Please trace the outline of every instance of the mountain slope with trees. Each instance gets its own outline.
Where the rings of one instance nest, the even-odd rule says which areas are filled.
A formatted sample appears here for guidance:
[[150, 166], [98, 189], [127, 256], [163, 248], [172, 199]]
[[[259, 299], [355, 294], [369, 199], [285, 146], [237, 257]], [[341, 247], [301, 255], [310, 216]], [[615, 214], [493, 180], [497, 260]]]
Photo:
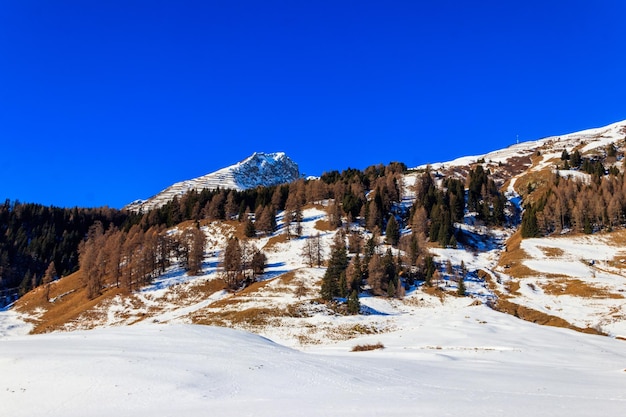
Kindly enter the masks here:
[[[624, 214], [621, 193], [623, 175], [624, 123], [606, 128], [518, 145], [488, 155], [410, 169], [401, 163], [327, 172], [318, 179], [299, 179], [287, 184], [241, 190], [214, 189], [192, 190], [146, 212], [120, 212], [117, 221], [97, 219], [86, 225], [75, 253], [81, 270], [73, 276], [75, 288], [67, 288], [51, 277], [50, 263], [42, 263], [40, 287], [16, 305], [23, 311], [53, 311], [70, 298], [76, 314], [52, 325], [44, 312], [34, 319], [39, 330], [131, 323], [156, 317], [168, 321], [175, 310], [177, 320], [224, 325], [265, 326], [302, 316], [303, 322], [320, 314], [362, 315], [376, 310], [377, 298], [402, 303], [420, 293], [474, 297], [489, 306], [518, 315], [519, 303], [533, 304], [517, 294], [526, 281], [527, 261], [517, 238], [567, 233], [605, 233], [623, 228]], [[558, 325], [582, 329], [595, 328], [594, 323], [573, 318], [567, 310]], [[534, 321], [550, 323], [556, 313], [533, 305]], [[277, 304], [272, 301], [272, 290], [293, 294]], [[537, 296], [546, 283], [533, 280]], [[159, 295], [147, 295], [145, 288], [157, 289]], [[619, 293], [619, 287], [611, 280], [611, 293]], [[620, 334], [621, 325], [604, 327]], [[75, 297], [80, 287], [82, 301]], [[599, 209], [582, 205], [581, 200]]]

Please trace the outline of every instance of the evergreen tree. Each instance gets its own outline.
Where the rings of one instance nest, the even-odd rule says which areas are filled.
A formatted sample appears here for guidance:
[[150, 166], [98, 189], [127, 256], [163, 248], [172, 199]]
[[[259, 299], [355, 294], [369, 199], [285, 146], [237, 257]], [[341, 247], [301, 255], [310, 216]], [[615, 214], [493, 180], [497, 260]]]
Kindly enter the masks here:
[[458, 284], [457, 294], [461, 296], [465, 296], [466, 289], [465, 287], [464, 280], [464, 276], [462, 275], [459, 277]]
[[350, 294], [349, 299], [348, 297], [347, 305], [348, 313], [354, 315], [359, 314], [360, 310], [360, 303], [358, 293], [355, 289]]
[[246, 221], [244, 233], [246, 237], [251, 238], [256, 237], [256, 230], [255, 225], [251, 218], [249, 216]]
[[579, 151], [577, 150], [575, 150], [571, 155], [570, 162], [570, 166], [574, 168], [579, 168], [581, 164], [581, 155]]
[[348, 287], [345, 269], [340, 275], [339, 281], [339, 285], [338, 296], [342, 298], [346, 297], [348, 293]]
[[432, 284], [432, 279], [434, 274], [436, 270], [436, 265], [432, 256], [427, 256], [425, 259], [425, 282], [427, 286], [431, 286]]
[[387, 296], [391, 298], [396, 296], [396, 286], [393, 281], [389, 281], [387, 288]]
[[347, 249], [344, 240], [343, 234], [341, 231], [336, 234], [334, 242], [331, 248], [331, 253], [326, 272], [322, 280], [321, 297], [329, 302], [333, 298], [341, 295], [341, 291], [339, 282], [348, 265]]
[[399, 226], [396, 220], [394, 215], [391, 215], [388, 220], [386, 230], [386, 234], [387, 242], [393, 246], [397, 246], [400, 237], [400, 233]]
[[537, 221], [536, 210], [530, 203], [524, 211], [522, 218], [521, 230], [522, 238], [531, 238], [539, 236], [539, 229]]

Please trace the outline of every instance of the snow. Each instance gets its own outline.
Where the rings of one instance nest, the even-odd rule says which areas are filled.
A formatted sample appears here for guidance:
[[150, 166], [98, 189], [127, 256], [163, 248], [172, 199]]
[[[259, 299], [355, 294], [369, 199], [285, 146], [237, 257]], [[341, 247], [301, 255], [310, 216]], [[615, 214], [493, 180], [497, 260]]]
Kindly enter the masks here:
[[585, 184], [589, 184], [591, 181], [591, 175], [581, 171], [573, 170], [559, 170], [557, 171], [560, 177], [565, 178], [570, 178], [578, 181]]
[[12, 310], [4, 309], [0, 309], [0, 340], [6, 336], [27, 335], [32, 330], [32, 326], [24, 320], [24, 317], [20, 314]]
[[[626, 136], [626, 121], [620, 121], [607, 126], [580, 131], [564, 135], [550, 137], [537, 140], [518, 143], [501, 150], [497, 150], [483, 155], [467, 156], [450, 161], [419, 166], [415, 169], [423, 169], [429, 166], [434, 170], [438, 170], [444, 167], [457, 166], [468, 166], [480, 160], [495, 163], [507, 163], [511, 158], [532, 153], [539, 148], [553, 150], [547, 155], [543, 155], [543, 160], [548, 161], [554, 158], [559, 159], [564, 148], [571, 152], [574, 147], [584, 144], [579, 152], [584, 153], [604, 148], [608, 145], [623, 140]], [[544, 165], [538, 164], [534, 169], [542, 169]]]
[[[390, 333], [365, 336], [357, 340], [314, 347], [305, 352], [291, 349], [250, 333], [223, 328], [173, 324], [163, 325], [149, 324], [33, 336], [13, 336], [0, 338], [0, 401], [3, 405], [3, 414], [14, 416], [204, 416], [208, 414], [224, 416], [309, 416], [330, 415], [363, 416], [466, 415], [555, 416], [622, 415], [626, 400], [626, 355], [623, 342], [609, 338], [538, 326], [479, 306], [468, 306], [467, 299], [454, 299], [443, 304], [424, 309], [419, 315], [401, 314], [399, 330]], [[380, 351], [350, 352], [351, 346], [378, 342], [386, 347]]]

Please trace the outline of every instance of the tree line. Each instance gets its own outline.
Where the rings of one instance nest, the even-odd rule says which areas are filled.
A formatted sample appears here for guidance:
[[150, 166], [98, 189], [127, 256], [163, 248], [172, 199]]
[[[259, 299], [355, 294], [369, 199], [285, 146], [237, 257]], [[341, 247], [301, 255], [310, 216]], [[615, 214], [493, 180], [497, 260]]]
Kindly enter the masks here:
[[111, 225], [122, 228], [128, 216], [118, 210], [107, 208], [62, 208], [37, 204], [6, 200], [0, 207], [0, 290], [4, 294], [21, 295], [42, 284], [47, 269], [54, 263], [56, 275], [63, 276], [78, 270], [78, 246], [85, 237], [91, 225], [99, 221], [106, 229]]

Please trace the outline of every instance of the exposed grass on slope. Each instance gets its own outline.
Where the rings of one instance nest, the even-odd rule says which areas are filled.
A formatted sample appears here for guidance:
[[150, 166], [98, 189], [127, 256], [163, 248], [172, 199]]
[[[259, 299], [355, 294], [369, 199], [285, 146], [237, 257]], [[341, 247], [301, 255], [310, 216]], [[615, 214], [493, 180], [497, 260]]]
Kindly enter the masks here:
[[44, 288], [40, 287], [30, 292], [20, 299], [15, 307], [18, 311], [26, 313], [32, 317], [36, 317], [32, 334], [44, 333], [62, 329], [66, 323], [76, 320], [80, 315], [90, 310], [105, 300], [109, 300], [123, 292], [119, 289], [113, 288], [104, 291], [102, 295], [91, 300], [87, 299], [87, 292], [81, 281], [81, 272], [79, 271], [51, 284], [50, 293], [51, 302], [46, 301], [44, 297]]
[[552, 295], [568, 295], [580, 297], [602, 299], [610, 298], [613, 299], [619, 299], [624, 298], [624, 295], [612, 293], [606, 289], [595, 286], [593, 286], [578, 279], [561, 278], [552, 281], [549, 283], [541, 286], [545, 293]]
[[537, 272], [529, 268], [523, 264], [524, 260], [528, 259], [528, 255], [521, 247], [522, 237], [519, 230], [510, 237], [506, 244], [506, 251], [501, 256], [499, 262], [499, 266], [506, 269], [506, 273], [515, 278], [522, 278], [532, 276], [536, 276]]
[[478, 275], [485, 279], [498, 298], [496, 302], [489, 305], [496, 310], [505, 313], [510, 314], [523, 320], [543, 325], [566, 328], [590, 334], [603, 334], [597, 330], [592, 328], [583, 328], [573, 325], [564, 319], [512, 302], [509, 296], [498, 291], [494, 281], [494, 277], [485, 271], [481, 270]]
[[281, 233], [279, 234], [275, 234], [277, 235], [271, 237], [266, 244], [263, 249], [265, 251], [270, 251], [275, 250], [275, 247], [280, 244], [288, 242], [290, 240], [288, 235], [285, 233]]

